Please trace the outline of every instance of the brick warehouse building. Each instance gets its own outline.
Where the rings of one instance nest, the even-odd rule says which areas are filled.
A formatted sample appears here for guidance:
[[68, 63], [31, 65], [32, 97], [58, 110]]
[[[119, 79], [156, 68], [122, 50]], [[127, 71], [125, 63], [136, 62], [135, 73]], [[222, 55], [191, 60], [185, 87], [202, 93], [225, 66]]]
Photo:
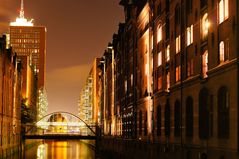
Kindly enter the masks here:
[[[151, 154], [172, 158], [238, 158], [239, 146], [238, 127], [238, 45], [239, 32], [238, 27], [238, 9], [239, 5], [238, 1], [222, 0], [137, 0], [133, 1], [127, 0], [121, 0], [120, 5], [124, 6], [125, 16], [125, 23], [120, 23], [118, 34], [113, 37], [114, 60], [107, 59], [114, 64], [114, 87], [115, 92], [114, 101], [107, 106], [113, 105], [115, 112], [106, 118], [116, 115], [119, 116], [115, 124], [120, 126], [110, 134], [123, 138], [131, 139], [132, 143], [145, 143], [145, 149], [149, 143], [154, 144]], [[124, 147], [114, 149], [108, 145], [108, 149], [124, 152], [131, 152]], [[132, 152], [138, 152], [142, 155], [137, 147]], [[113, 97], [106, 96], [103, 100]], [[107, 60], [106, 55], [102, 60]], [[112, 73], [108, 78], [112, 79]]]
[[102, 129], [103, 136], [114, 136], [114, 139], [106, 137], [102, 146], [102, 150], [111, 151], [123, 158], [185, 158], [189, 159], [200, 158], [231, 158], [238, 158], [239, 147], [238, 97], [238, 46], [237, 42], [239, 38], [238, 21], [238, 9], [239, 5], [238, 1], [221, 0], [135, 0], [121, 0], [120, 5], [124, 6], [125, 22], [119, 24], [118, 33], [113, 35], [112, 43], [109, 44], [99, 63], [100, 72], [97, 81], [99, 85], [99, 107], [100, 120], [99, 125]]

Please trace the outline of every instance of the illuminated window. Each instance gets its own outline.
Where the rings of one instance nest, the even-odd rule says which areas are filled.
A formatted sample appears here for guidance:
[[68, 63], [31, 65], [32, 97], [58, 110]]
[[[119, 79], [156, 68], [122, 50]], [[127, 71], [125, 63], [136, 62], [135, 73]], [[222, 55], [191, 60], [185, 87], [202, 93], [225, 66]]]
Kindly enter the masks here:
[[166, 90], [169, 90], [170, 86], [170, 72], [167, 72], [167, 74], [166, 79], [167, 77], [166, 82]]
[[192, 59], [188, 61], [187, 64], [187, 77], [189, 77], [193, 75], [194, 66], [193, 62], [195, 61]]
[[160, 77], [162, 76], [158, 77], [158, 90], [162, 89], [162, 77]]
[[229, 12], [228, 4], [228, 0], [220, 0], [219, 3], [219, 25], [221, 23], [228, 18]]
[[181, 78], [180, 79], [181, 75], [181, 68], [182, 67], [178, 66], [176, 68], [176, 82], [178, 82]]
[[224, 43], [222, 40], [219, 45], [219, 56], [220, 62], [224, 62], [224, 58], [225, 54], [224, 49]]
[[151, 50], [153, 50], [153, 36], [151, 36]]
[[181, 43], [181, 41], [180, 34], [177, 38], [176, 36], [176, 53], [179, 53], [181, 49], [181, 45], [180, 47]]
[[187, 46], [188, 46], [193, 43], [193, 25], [191, 25], [191, 26], [187, 28]]
[[124, 83], [125, 85], [125, 92], [127, 92], [127, 81], [126, 79]]
[[168, 62], [170, 59], [170, 45], [167, 45], [166, 51], [165, 60]]
[[207, 77], [208, 65], [208, 51], [205, 51], [203, 55], [202, 56], [202, 73], [203, 77]]
[[201, 25], [202, 33], [202, 37], [203, 39], [207, 38], [209, 26], [210, 24], [208, 20], [208, 15], [209, 14], [205, 13], [202, 18], [202, 27]]
[[159, 26], [157, 30], [157, 43], [159, 43], [162, 39], [162, 26]]
[[145, 65], [145, 75], [148, 75], [149, 71], [148, 64], [147, 62]]
[[162, 54], [161, 50], [158, 54], [158, 66], [161, 66], [162, 64]]
[[133, 74], [131, 74], [131, 86], [133, 86]]

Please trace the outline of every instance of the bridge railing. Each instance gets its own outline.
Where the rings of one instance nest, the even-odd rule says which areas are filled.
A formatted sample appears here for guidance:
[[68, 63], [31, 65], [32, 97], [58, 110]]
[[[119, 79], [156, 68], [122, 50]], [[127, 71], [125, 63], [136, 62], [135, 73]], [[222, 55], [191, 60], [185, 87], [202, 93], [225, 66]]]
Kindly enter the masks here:
[[95, 136], [97, 135], [93, 132], [96, 132], [96, 126], [90, 126], [91, 129], [88, 128], [90, 127], [84, 126], [66, 126], [63, 124], [64, 125], [52, 126], [51, 125], [44, 127], [39, 127], [35, 125], [31, 126], [26, 126], [25, 129], [25, 135], [51, 135], [56, 134], [69, 135], [73, 135], [90, 136]]

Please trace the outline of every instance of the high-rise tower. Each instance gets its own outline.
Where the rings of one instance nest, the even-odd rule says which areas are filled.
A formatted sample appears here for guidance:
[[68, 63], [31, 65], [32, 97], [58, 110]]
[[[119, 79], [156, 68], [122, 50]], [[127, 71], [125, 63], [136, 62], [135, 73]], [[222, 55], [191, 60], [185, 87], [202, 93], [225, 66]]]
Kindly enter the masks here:
[[16, 52], [18, 56], [28, 56], [30, 65], [33, 65], [35, 68], [35, 70], [38, 74], [38, 88], [40, 89], [45, 87], [46, 61], [46, 28], [43, 26], [34, 26], [34, 25], [32, 21], [34, 20], [32, 19], [28, 21], [24, 16], [24, 5], [23, 0], [21, 0], [21, 8], [19, 17], [17, 17], [15, 22], [11, 22], [10, 25], [10, 44], [15, 52]]
[[33, 111], [36, 111], [37, 118], [41, 118], [42, 114], [41, 110], [44, 109], [44, 114], [46, 114], [48, 105], [47, 102], [45, 80], [46, 82], [46, 27], [42, 26], [34, 26], [33, 19], [29, 20], [24, 17], [24, 5], [23, 0], [21, 0], [21, 8], [20, 12], [19, 17], [17, 17], [15, 22], [10, 22], [10, 46], [12, 47], [13, 51], [17, 53], [17, 55], [20, 59], [23, 67], [22, 72], [23, 77], [22, 90], [22, 97], [26, 99], [26, 104], [32, 107]]

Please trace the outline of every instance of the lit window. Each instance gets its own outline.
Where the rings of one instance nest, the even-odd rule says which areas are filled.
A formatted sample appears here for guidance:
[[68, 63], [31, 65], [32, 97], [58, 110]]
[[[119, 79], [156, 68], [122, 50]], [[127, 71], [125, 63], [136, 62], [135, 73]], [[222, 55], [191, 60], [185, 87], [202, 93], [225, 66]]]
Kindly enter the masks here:
[[124, 83], [125, 85], [125, 92], [127, 92], [127, 81], [126, 79]]
[[133, 74], [131, 74], [131, 86], [133, 86]]
[[158, 77], [158, 90], [162, 89], [162, 77], [160, 77], [162, 76]]
[[145, 66], [145, 75], [148, 75], [149, 71], [148, 70], [148, 63], [146, 63]]
[[225, 54], [224, 49], [224, 43], [222, 40], [219, 45], [219, 54], [220, 62], [224, 62], [224, 54], [225, 56], [224, 52]]
[[157, 30], [157, 43], [159, 43], [162, 39], [162, 26], [159, 26]]
[[193, 43], [193, 25], [189, 26], [191, 27], [187, 27], [187, 46], [188, 46]]
[[180, 34], [177, 38], [176, 36], [176, 53], [179, 53], [181, 49], [181, 45], [180, 47], [181, 43], [180, 40], [181, 42]]
[[202, 21], [202, 38], [205, 39], [207, 37], [208, 33], [209, 26], [210, 24], [208, 20], [208, 15], [206, 12], [203, 16]]
[[166, 55], [165, 58], [167, 62], [170, 60], [170, 45], [167, 45], [166, 51]]
[[166, 82], [166, 90], [169, 90], [170, 86], [170, 72], [167, 72], [167, 74], [166, 79], [167, 77]]
[[228, 0], [220, 0], [219, 3], [219, 24], [223, 22], [223, 21], [227, 19], [229, 14], [228, 15], [229, 11], [228, 4]]
[[162, 64], [162, 52], [159, 52], [158, 55], [158, 66], [161, 66]]
[[202, 56], [202, 71], [203, 77], [207, 77], [208, 65], [208, 51], [206, 50]]
[[153, 50], [153, 36], [151, 36], [151, 50]]
[[189, 77], [193, 75], [193, 71], [194, 67], [193, 63], [193, 59], [192, 59], [188, 61], [187, 64], [187, 77]]
[[181, 78], [180, 79], [181, 75], [181, 68], [182, 67], [178, 66], [176, 68], [176, 82], [178, 82]]

